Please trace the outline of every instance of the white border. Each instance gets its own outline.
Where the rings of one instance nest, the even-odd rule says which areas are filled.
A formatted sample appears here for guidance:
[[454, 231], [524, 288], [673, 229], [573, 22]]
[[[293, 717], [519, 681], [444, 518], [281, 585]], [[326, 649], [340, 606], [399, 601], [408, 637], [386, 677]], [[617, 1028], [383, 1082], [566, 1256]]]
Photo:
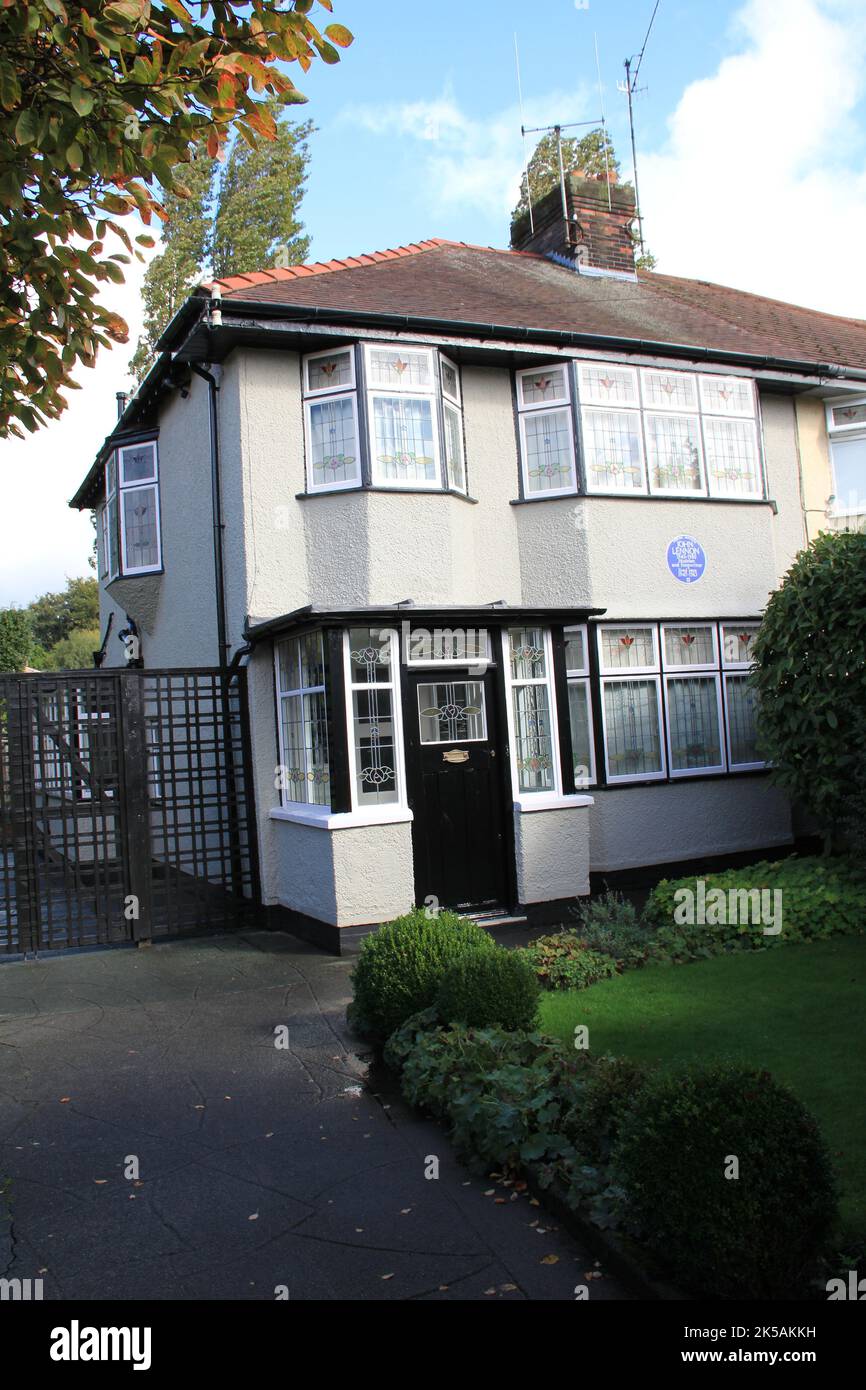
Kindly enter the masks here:
[[[405, 767], [405, 745], [402, 715], [402, 695], [399, 633], [392, 628], [377, 628], [358, 623], [357, 630], [375, 631], [382, 638], [387, 637], [390, 647], [391, 682], [356, 682], [352, 680], [350, 626], [343, 629], [343, 646], [345, 713], [348, 744], [347, 750], [349, 769], [352, 813], [366, 816], [373, 810], [402, 810], [408, 813]], [[356, 750], [354, 738], [354, 692], [360, 690], [390, 690], [392, 695], [392, 720], [394, 727], [394, 768], [396, 787], [396, 798], [386, 802], [358, 803]]]
[[[643, 413], [640, 406], [599, 406], [593, 403], [581, 404], [581, 416], [583, 456], [587, 495], [596, 495], [622, 497], [650, 495], [649, 489], [644, 432]], [[639, 445], [641, 474], [641, 486], [624, 488], [598, 486], [590, 483], [590, 470], [596, 467], [590, 457], [590, 452], [587, 446], [587, 433], [583, 426], [585, 417], [592, 413], [621, 413], [634, 416], [638, 423], [637, 436]]]
[[[408, 392], [390, 391], [375, 386], [367, 391], [369, 406], [368, 413], [369, 447], [372, 484], [379, 489], [416, 490], [430, 490], [443, 491], [441, 443], [435, 392], [421, 391]], [[376, 456], [377, 447], [374, 410], [371, 405], [376, 398], [426, 401], [429, 405], [431, 414], [432, 440], [436, 473], [434, 477], [416, 480], [382, 478], [378, 471], [381, 466]]]
[[517, 389], [518, 411], [543, 411], [567, 407], [571, 402], [571, 389], [567, 362], [552, 363], [549, 371], [561, 373], [565, 389], [565, 395], [546, 401], [535, 401], [529, 402], [525, 400], [523, 389], [523, 381], [526, 376], [531, 375], [536, 376], [549, 369], [543, 365], [519, 370], [515, 373]]
[[[577, 491], [577, 476], [573, 418], [570, 403], [561, 403], [556, 406], [525, 410], [519, 413], [520, 458], [525, 500], [535, 501], [558, 497], [575, 495]], [[528, 471], [528, 453], [526, 441], [525, 424], [527, 418], [549, 417], [557, 413], [566, 414], [568, 427], [567, 432], [571, 471], [571, 483], [566, 487], [550, 489], [532, 489], [529, 484]]]
[[[357, 488], [362, 485], [361, 444], [357, 393], [348, 390], [339, 393], [335, 390], [319, 394], [304, 400], [306, 482], [308, 494], [332, 492]], [[342, 399], [349, 400], [352, 404], [356, 443], [356, 476], [351, 480], [342, 480], [332, 483], [316, 483], [313, 479], [313, 464], [312, 453], [313, 435], [311, 417], [312, 410], [315, 406], [338, 401]]]
[[[161, 520], [160, 492], [158, 479], [134, 486], [130, 485], [120, 489], [117, 495], [120, 525], [120, 552], [119, 556], [120, 572], [124, 577], [157, 572], [162, 569]], [[157, 559], [155, 564], [143, 566], [130, 566], [127, 561], [126, 550], [125, 498], [148, 489], [154, 493], [156, 501], [156, 537]]]
[[[638, 782], [666, 780], [668, 775], [667, 769], [666, 744], [663, 715], [661, 676], [657, 673], [639, 672], [636, 668], [628, 672], [622, 672], [617, 676], [605, 676], [600, 679], [600, 699], [602, 718], [602, 727], [606, 777], [608, 785], [615, 785]], [[614, 774], [610, 773], [605, 692], [605, 686], [612, 684], [621, 684], [630, 680], [643, 682], [650, 681], [655, 682], [657, 694], [657, 713], [661, 770], [653, 772], [642, 772], [630, 774]]]
[[[516, 804], [526, 798], [562, 796], [561, 765], [558, 722], [559, 718], [553, 674], [551, 633], [548, 628], [540, 628], [544, 647], [546, 675], [542, 678], [516, 679], [512, 678], [510, 636], [511, 630], [531, 630], [539, 625], [526, 624], [521, 627], [503, 628], [501, 634], [503, 658], [503, 673], [506, 696], [506, 710], [509, 756], [513, 799]], [[529, 790], [520, 789], [516, 757], [517, 743], [514, 719], [513, 692], [515, 687], [525, 685], [546, 686], [548, 693], [548, 702], [551, 731], [551, 747], [553, 786]]]
[[[648, 621], [631, 622], [630, 621], [598, 623], [596, 633], [599, 673], [603, 676], [622, 677], [659, 674], [660, 668], [658, 622]], [[651, 631], [653, 638], [653, 649], [654, 659], [651, 665], [618, 667], [608, 667], [604, 661], [602, 639], [602, 633], [620, 629], [624, 630]]]
[[[708, 413], [701, 415], [704, 450], [704, 468], [707, 485], [707, 496], [721, 501], [755, 500], [764, 500], [766, 496], [761, 439], [757, 419], [739, 415], [712, 415]], [[712, 421], [723, 423], [740, 423], [750, 426], [754, 439], [758, 491], [723, 492], [715, 490], [710, 474], [709, 461], [709, 452], [707, 448], [707, 424]]]
[[[673, 413], [700, 416], [700, 397], [696, 372], [672, 371], [661, 368], [643, 367], [639, 369], [642, 408], [645, 412], [665, 414]], [[647, 400], [644, 385], [647, 378], [652, 377], [670, 377], [672, 376], [691, 381], [694, 395], [694, 404], [690, 406], [653, 403]]]
[[[726, 754], [727, 732], [722, 701], [720, 674], [718, 670], [692, 668], [687, 671], [680, 670], [664, 676], [664, 691], [666, 718], [666, 741], [669, 772], [671, 779], [680, 779], [697, 776], [723, 774], [726, 770]], [[717, 764], [708, 765], [697, 768], [675, 769], [673, 765], [672, 737], [671, 733], [672, 709], [668, 694], [670, 684], [693, 678], [711, 680], [715, 683], [717, 710], [717, 726], [721, 761]]]
[[[643, 422], [645, 471], [648, 488], [652, 496], [707, 497], [707, 477], [704, 458], [703, 435], [700, 413], [670, 409], [666, 411], [645, 407], [642, 412]], [[653, 416], [658, 416], [664, 420], [676, 419], [693, 421], [696, 426], [696, 438], [699, 454], [699, 486], [694, 489], [676, 488], [657, 486], [653, 483], [651, 473], [652, 468], [649, 419]]]
[[[662, 622], [659, 645], [661, 668], [665, 673], [687, 674], [691, 672], [701, 672], [712, 671], [718, 673], [720, 662], [719, 624], [717, 620], [705, 620], [692, 623], [686, 621]], [[712, 635], [713, 655], [711, 660], [707, 662], [684, 664], [671, 663], [667, 659], [665, 651], [665, 632], [692, 631], [700, 629], [709, 629]]]
[[[117, 454], [118, 486], [121, 490], [144, 486], [158, 482], [158, 467], [157, 444], [155, 440], [144, 440], [137, 443], [117, 447]], [[124, 456], [126, 452], [150, 446], [153, 472], [147, 477], [126, 481], [124, 477]]]
[[[316, 399], [322, 396], [333, 395], [341, 393], [346, 394], [356, 390], [357, 384], [356, 380], [355, 357], [354, 346], [347, 348], [341, 347], [305, 355], [303, 359], [302, 370], [302, 387], [304, 396]], [[308, 364], [316, 359], [339, 356], [348, 354], [351, 371], [351, 380], [348, 384], [344, 382], [333, 386], [312, 388], [309, 384]]]

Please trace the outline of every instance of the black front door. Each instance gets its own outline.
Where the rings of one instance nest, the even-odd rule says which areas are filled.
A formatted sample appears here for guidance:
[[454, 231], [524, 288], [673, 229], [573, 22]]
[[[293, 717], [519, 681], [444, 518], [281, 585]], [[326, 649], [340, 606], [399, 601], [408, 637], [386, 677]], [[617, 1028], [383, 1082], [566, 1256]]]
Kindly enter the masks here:
[[467, 669], [408, 671], [405, 723], [409, 800], [414, 815], [413, 830], [416, 899], [420, 905], [433, 897], [443, 907], [478, 908], [498, 906], [507, 903], [506, 842], [502, 787], [502, 750], [498, 735], [495, 678], [491, 670], [483, 674]]

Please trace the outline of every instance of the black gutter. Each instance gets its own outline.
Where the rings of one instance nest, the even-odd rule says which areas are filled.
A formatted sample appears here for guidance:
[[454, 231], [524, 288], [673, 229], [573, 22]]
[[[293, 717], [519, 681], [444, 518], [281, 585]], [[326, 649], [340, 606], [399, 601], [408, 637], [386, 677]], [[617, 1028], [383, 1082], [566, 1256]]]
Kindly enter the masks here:
[[213, 540], [214, 569], [215, 573], [219, 666], [224, 669], [228, 664], [229, 644], [227, 638], [227, 621], [224, 574], [223, 535], [224, 527], [222, 515], [218, 400], [219, 385], [215, 377], [203, 367], [194, 362], [189, 365], [193, 371], [208, 383], [209, 393], [211, 474], [212, 490]]
[[356, 325], [379, 325], [401, 330], [440, 334], [458, 331], [470, 337], [531, 343], [621, 351], [658, 357], [671, 356], [772, 370], [866, 381], [866, 369], [847, 367], [843, 364], [824, 363], [660, 341], [555, 329], [399, 314], [389, 314], [376, 311], [336, 309], [314, 306], [228, 299], [222, 301], [223, 329], [229, 328], [224, 319], [237, 311], [244, 317]]

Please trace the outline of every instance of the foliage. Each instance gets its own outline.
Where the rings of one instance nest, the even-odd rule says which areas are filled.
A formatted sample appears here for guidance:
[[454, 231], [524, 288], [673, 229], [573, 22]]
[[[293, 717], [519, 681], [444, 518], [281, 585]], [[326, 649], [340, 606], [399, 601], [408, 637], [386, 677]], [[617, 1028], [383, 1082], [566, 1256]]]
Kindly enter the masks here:
[[34, 645], [32, 631], [28, 614], [22, 610], [14, 608], [0, 610], [0, 671], [11, 672], [21, 671], [29, 663], [30, 655]]
[[532, 966], [515, 951], [499, 948], [492, 952], [475, 953], [457, 962], [442, 978], [436, 998], [436, 1006], [440, 1019], [446, 1023], [461, 1023], [475, 1028], [500, 1027], [506, 1030], [530, 1030], [534, 1025], [539, 1003], [540, 987]]
[[[610, 137], [599, 127], [580, 137], [561, 137], [563, 167], [566, 174], [580, 169], [593, 178], [605, 178], [609, 172], [619, 176], [620, 168]], [[555, 132], [548, 132], [538, 142], [522, 177], [519, 200], [512, 214], [512, 223], [529, 211], [528, 189], [534, 205], [560, 183], [559, 154]]]
[[593, 1164], [600, 1165], [608, 1162], [624, 1116], [649, 1073], [645, 1066], [629, 1059], [606, 1056], [595, 1057], [585, 1052], [587, 1063], [582, 1075], [580, 1088], [575, 1088], [571, 1104], [565, 1109], [563, 1125], [577, 1152]]
[[60, 593], [46, 593], [29, 604], [28, 611], [34, 640], [41, 648], [48, 650], [76, 629], [89, 629], [99, 626], [99, 587], [95, 577], [68, 579], [65, 591]]
[[[802, 1290], [835, 1220], [835, 1189], [829, 1157], [816, 1123], [794, 1095], [765, 1072], [740, 1066], [717, 1065], [649, 1078], [628, 1111], [624, 1113], [611, 1161], [618, 1182], [628, 1195], [624, 1206], [632, 1232], [666, 1262], [675, 1278], [694, 1290], [720, 1298], [767, 1299], [794, 1295]], [[738, 1176], [730, 1176], [732, 1159], [738, 1163]]]
[[130, 368], [141, 379], [155, 356], [156, 342], [193, 287], [208, 274], [217, 279], [278, 264], [284, 266], [301, 263], [308, 257], [310, 242], [298, 217], [310, 157], [307, 141], [314, 128], [311, 122], [299, 124], [280, 118], [280, 104], [269, 102], [265, 106], [275, 120], [275, 138], [254, 149], [242, 140], [234, 139], [225, 166], [203, 157], [194, 161], [183, 174], [191, 196], [185, 200], [169, 194], [163, 202], [170, 217], [164, 231], [161, 252], [149, 264], [144, 281], [145, 326]]
[[[866, 926], [866, 875], [854, 861], [845, 858], [793, 857], [774, 862], [764, 861], [744, 868], [674, 880], [662, 880], [650, 894], [645, 911], [646, 921], [654, 928], [652, 958], [676, 962], [699, 959], [733, 950], [763, 949], [793, 942], [821, 939], [835, 934], [862, 932]], [[744, 922], [677, 922], [677, 893], [684, 889], [696, 894], [698, 881], [703, 881], [707, 895], [717, 888], [724, 892], [764, 890], [781, 892], [781, 931], [775, 935], [765, 934], [761, 925]], [[726, 910], [730, 900], [726, 895], [725, 917], [746, 915]], [[711, 916], [708, 901], [705, 916]]]
[[633, 903], [615, 891], [607, 890], [603, 894], [584, 900], [571, 909], [578, 922], [574, 932], [592, 949], [615, 959], [623, 969], [643, 964], [649, 956], [652, 945], [652, 938]]
[[584, 988], [617, 973], [617, 962], [611, 956], [590, 948], [577, 932], [561, 931], [538, 939], [519, 951], [533, 968], [542, 986], [547, 989], [575, 989]]
[[[41, 659], [40, 669], [56, 671], [89, 669], [93, 667], [93, 654], [100, 648], [101, 636], [98, 628], [92, 629], [74, 629], [47, 651]], [[35, 654], [31, 659], [34, 665], [38, 665]]]
[[354, 1027], [370, 1038], [383, 1041], [411, 1015], [434, 1004], [441, 979], [450, 967], [471, 954], [497, 951], [496, 943], [482, 928], [452, 912], [442, 911], [434, 918], [428, 918], [422, 908], [416, 909], [364, 938], [352, 978], [353, 996], [350, 1019]]
[[760, 741], [775, 782], [814, 814], [829, 843], [844, 816], [846, 798], [866, 736], [866, 629], [861, 618], [866, 608], [866, 533], [840, 532], [820, 535], [810, 547], [800, 553], [768, 605], [753, 649], [756, 666], [752, 680], [759, 702], [758, 725]]
[[[127, 324], [96, 299], [100, 285], [123, 283], [123, 264], [154, 242], [146, 232], [132, 238], [120, 220], [136, 213], [145, 224], [165, 215], [159, 191], [184, 197], [183, 177], [177, 172], [201, 149], [212, 159], [220, 156], [233, 129], [252, 146], [276, 136], [274, 118], [263, 104], [271, 97], [293, 102], [304, 100], [281, 66], [296, 61], [305, 72], [317, 56], [330, 65], [353, 37], [340, 23], [320, 31], [311, 16], [315, 0], [205, 0], [188, 10], [182, 0], [4, 0], [0, 17], [0, 435], [32, 431], [61, 413], [76, 364], [92, 365], [98, 348], [128, 339]], [[107, 252], [106, 241], [113, 233], [127, 251]], [[330, 12], [331, 0], [318, 0]]]

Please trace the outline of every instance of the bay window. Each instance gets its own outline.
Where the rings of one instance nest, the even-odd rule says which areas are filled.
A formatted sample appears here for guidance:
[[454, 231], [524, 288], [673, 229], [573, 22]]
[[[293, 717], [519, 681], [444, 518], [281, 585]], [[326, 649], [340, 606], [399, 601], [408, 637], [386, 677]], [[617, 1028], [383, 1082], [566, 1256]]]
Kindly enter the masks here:
[[520, 793], [553, 792], [557, 789], [556, 765], [558, 750], [553, 714], [555, 708], [552, 684], [552, 666], [549, 634], [539, 627], [512, 629], [503, 634], [503, 649], [508, 700], [509, 740], [512, 750], [513, 783]]
[[568, 698], [568, 706], [575, 788], [581, 790], [595, 782], [595, 763], [592, 706], [588, 660], [589, 656], [587, 631], [586, 626], [565, 630], [565, 661]]
[[301, 803], [327, 807], [329, 803], [329, 756], [324, 654], [322, 632], [281, 640], [275, 648], [280, 761], [278, 784], [283, 805]]
[[831, 510], [834, 517], [853, 517], [866, 515], [866, 399], [829, 403], [826, 408], [833, 490]]
[[365, 346], [372, 481], [375, 486], [441, 487], [440, 441], [437, 420], [436, 385], [432, 350], [370, 346]]
[[312, 492], [329, 491], [361, 483], [361, 473], [354, 349], [350, 347], [331, 352], [313, 354], [304, 359], [304, 383], [308, 490]]
[[564, 363], [545, 368], [517, 372], [517, 399], [524, 493], [529, 497], [555, 496], [576, 492], [576, 460], [568, 365]]
[[110, 581], [120, 576], [144, 574], [162, 569], [157, 443], [154, 439], [118, 447], [109, 456], [105, 465], [105, 501], [98, 515], [100, 550], [100, 573]]
[[401, 801], [402, 776], [399, 695], [399, 645], [396, 632], [371, 628], [353, 628], [344, 635], [345, 675], [353, 809], [392, 805]]

